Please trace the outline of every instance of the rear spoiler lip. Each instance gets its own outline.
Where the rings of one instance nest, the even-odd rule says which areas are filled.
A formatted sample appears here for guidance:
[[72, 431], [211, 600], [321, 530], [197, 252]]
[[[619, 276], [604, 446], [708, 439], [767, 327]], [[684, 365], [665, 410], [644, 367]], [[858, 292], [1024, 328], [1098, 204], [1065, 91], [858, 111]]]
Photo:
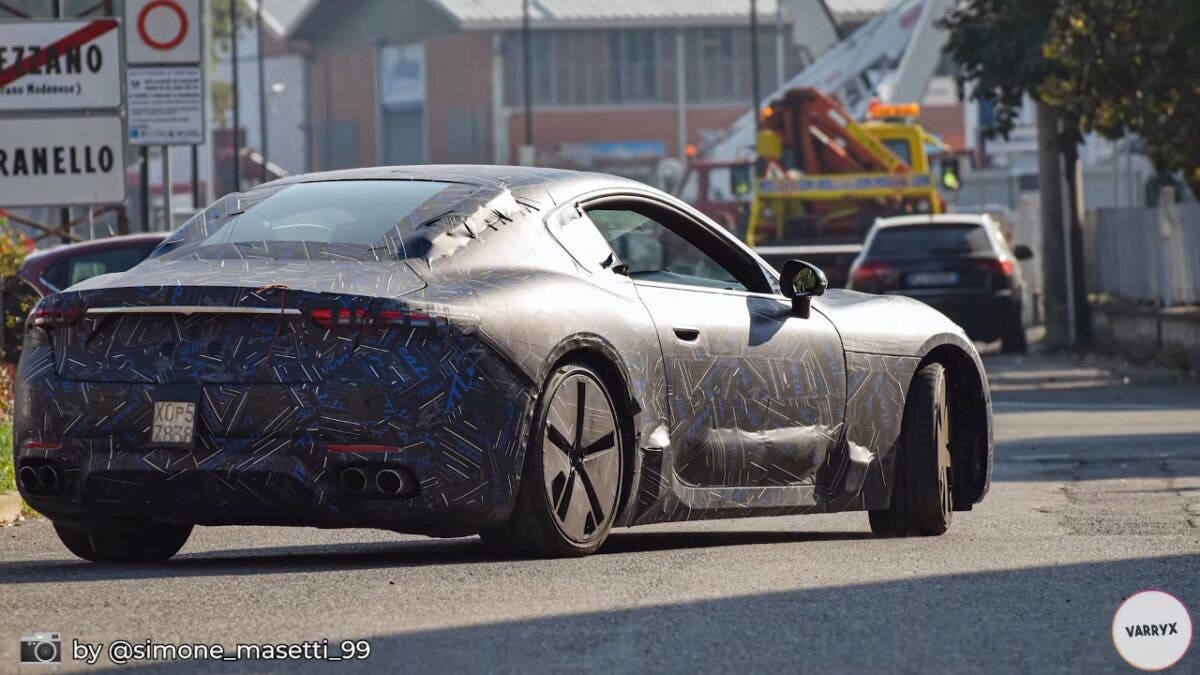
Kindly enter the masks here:
[[280, 308], [225, 306], [167, 305], [156, 305], [152, 306], [129, 306], [91, 307], [86, 310], [87, 315], [127, 314], [227, 314], [260, 315], [302, 315], [301, 310], [293, 308]]

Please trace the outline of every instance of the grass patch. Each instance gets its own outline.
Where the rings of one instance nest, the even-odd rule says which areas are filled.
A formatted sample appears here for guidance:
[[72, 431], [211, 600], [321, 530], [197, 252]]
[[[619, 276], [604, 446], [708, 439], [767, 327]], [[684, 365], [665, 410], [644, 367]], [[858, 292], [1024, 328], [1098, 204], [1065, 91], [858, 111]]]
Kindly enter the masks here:
[[0, 493], [3, 493], [16, 490], [15, 475], [13, 463], [13, 431], [11, 422], [0, 424]]

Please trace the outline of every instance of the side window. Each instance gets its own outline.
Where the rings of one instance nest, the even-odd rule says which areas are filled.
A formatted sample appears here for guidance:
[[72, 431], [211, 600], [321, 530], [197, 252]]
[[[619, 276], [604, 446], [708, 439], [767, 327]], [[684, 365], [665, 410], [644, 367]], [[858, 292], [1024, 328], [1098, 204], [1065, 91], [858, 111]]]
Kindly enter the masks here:
[[64, 258], [50, 266], [43, 275], [44, 279], [60, 290], [101, 274], [126, 271], [143, 260], [147, 253], [141, 248], [128, 247], [78, 255]]
[[579, 264], [590, 272], [596, 272], [612, 267], [615, 263], [612, 250], [590, 220], [573, 209], [569, 209], [562, 212], [555, 222], [547, 223], [551, 233]]
[[622, 263], [628, 267], [628, 275], [635, 280], [648, 280], [687, 285], [734, 290], [749, 290], [735, 274], [695, 245], [655, 219], [633, 210], [600, 207], [588, 210], [587, 214]]

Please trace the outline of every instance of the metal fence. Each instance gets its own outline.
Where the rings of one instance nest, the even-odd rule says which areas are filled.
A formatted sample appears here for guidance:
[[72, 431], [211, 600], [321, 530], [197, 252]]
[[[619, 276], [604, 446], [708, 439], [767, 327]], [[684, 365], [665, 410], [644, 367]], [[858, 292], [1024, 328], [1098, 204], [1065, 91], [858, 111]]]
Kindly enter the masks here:
[[1195, 202], [1176, 203], [1163, 198], [1158, 208], [1099, 209], [1088, 213], [1084, 227], [1085, 272], [1089, 291], [1164, 306], [1200, 304], [1200, 205]]

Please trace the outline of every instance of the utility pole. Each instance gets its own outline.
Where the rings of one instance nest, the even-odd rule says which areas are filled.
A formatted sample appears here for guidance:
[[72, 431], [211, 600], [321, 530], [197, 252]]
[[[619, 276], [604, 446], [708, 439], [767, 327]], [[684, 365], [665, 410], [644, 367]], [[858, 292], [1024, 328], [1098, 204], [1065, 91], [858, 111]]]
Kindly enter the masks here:
[[164, 213], [163, 220], [164, 225], [163, 230], [169, 232], [173, 230], [172, 198], [172, 185], [173, 187], [170, 149], [170, 145], [161, 145], [161, 152], [162, 186], [163, 193], [162, 200]]
[[264, 74], [264, 62], [263, 15], [262, 11], [264, 0], [257, 0], [256, 11], [257, 57], [257, 68], [259, 104], [260, 132], [260, 153], [262, 159], [260, 169], [260, 183], [267, 182], [268, 141], [267, 134], [267, 87]]
[[750, 0], [750, 34], [751, 66], [751, 79], [753, 104], [752, 108], [754, 115], [756, 133], [759, 128], [761, 120], [759, 108], [762, 99], [759, 66], [758, 36], [759, 30], [756, 0]]
[[238, 24], [237, 9], [239, 0], [229, 0], [230, 27], [231, 37], [232, 80], [232, 118], [233, 174], [233, 191], [237, 192], [241, 190], [240, 137], [239, 135], [240, 123], [239, 74]]
[[531, 38], [530, 0], [522, 0], [522, 44], [523, 56], [522, 60], [523, 70], [523, 88], [524, 147], [521, 153], [521, 164], [527, 163], [526, 153], [532, 154], [533, 142], [532, 95]]
[[1045, 343], [1051, 350], [1073, 347], [1073, 309], [1069, 290], [1068, 255], [1068, 210], [1064, 200], [1061, 158], [1058, 146], [1059, 125], [1057, 115], [1048, 104], [1037, 102], [1037, 134], [1042, 251], [1043, 303], [1046, 332]]
[[[71, 211], [70, 207], [61, 207], [59, 211], [59, 216], [61, 232], [61, 240], [63, 244], [72, 243], [69, 236], [70, 232]], [[63, 0], [53, 0], [53, 12], [54, 18], [60, 19], [64, 17], [63, 8]]]

